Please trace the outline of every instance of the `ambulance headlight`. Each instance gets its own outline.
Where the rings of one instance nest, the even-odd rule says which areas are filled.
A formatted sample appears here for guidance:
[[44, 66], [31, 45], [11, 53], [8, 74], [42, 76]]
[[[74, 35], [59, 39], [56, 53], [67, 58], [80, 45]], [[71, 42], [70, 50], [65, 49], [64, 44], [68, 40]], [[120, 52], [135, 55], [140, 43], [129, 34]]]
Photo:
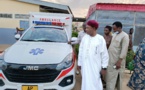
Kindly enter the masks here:
[[7, 68], [7, 64], [4, 60], [4, 52], [0, 54], [0, 70], [5, 70]]
[[69, 68], [72, 64], [73, 63], [72, 58], [73, 60], [72, 55], [73, 54], [68, 54], [70, 55], [67, 55], [63, 61], [59, 64], [58, 64], [56, 68], [57, 70], [61, 70]]

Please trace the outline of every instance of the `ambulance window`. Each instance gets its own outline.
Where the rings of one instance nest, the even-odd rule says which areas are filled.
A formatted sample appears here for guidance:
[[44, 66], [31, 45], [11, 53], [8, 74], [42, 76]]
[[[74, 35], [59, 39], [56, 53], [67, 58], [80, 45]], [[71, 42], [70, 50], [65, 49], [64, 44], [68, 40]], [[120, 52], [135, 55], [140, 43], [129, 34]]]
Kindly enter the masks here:
[[21, 41], [33, 41], [48, 42], [57, 42], [64, 43], [68, 42], [66, 33], [64, 29], [62, 28], [47, 27], [35, 27], [33, 28], [32, 28], [26, 32], [24, 36], [22, 37]]

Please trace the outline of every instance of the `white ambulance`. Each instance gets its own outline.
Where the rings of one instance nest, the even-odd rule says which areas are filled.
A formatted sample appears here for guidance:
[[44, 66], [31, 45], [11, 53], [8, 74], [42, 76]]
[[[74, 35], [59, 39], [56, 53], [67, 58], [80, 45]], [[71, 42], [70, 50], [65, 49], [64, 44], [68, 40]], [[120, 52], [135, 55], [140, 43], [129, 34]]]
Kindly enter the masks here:
[[72, 46], [67, 43], [71, 40], [72, 26], [72, 15], [68, 14], [64, 14], [38, 13], [31, 13], [30, 16], [30, 28], [27, 30], [25, 32], [21, 37], [18, 35], [14, 36], [18, 39], [19, 39], [16, 43], [6, 50], [3, 53], [0, 57], [0, 90], [70, 90], [74, 87], [75, 83], [75, 59], [73, 51]]

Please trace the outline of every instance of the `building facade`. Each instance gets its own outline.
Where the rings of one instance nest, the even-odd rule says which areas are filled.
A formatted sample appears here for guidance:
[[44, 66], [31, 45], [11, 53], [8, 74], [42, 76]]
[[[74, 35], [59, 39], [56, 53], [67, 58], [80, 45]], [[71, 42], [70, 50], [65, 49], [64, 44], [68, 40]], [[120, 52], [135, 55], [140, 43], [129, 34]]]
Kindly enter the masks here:
[[28, 26], [29, 13], [32, 12], [45, 12], [50, 13], [48, 12], [55, 13], [71, 13], [72, 15], [70, 8], [68, 6], [59, 4], [52, 3], [39, 0], [0, 0], [0, 28], [13, 28], [20, 27], [26, 29]]

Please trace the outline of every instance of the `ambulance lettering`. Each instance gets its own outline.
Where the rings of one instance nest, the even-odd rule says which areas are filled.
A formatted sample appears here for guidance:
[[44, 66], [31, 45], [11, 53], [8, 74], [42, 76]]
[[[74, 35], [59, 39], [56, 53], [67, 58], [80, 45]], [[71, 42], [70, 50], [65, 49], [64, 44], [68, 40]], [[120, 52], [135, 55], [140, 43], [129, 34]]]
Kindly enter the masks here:
[[40, 21], [44, 21], [55, 22], [60, 22], [60, 19], [56, 19], [44, 18], [40, 18]]

